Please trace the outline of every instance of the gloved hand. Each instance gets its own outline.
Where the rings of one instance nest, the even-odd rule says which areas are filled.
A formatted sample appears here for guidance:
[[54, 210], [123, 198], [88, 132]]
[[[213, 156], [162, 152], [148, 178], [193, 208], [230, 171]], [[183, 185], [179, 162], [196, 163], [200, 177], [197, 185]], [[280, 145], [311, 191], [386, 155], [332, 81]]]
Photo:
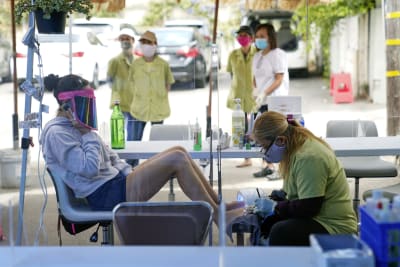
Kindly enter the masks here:
[[275, 201], [281, 201], [286, 200], [286, 194], [287, 196], [286, 192], [281, 189], [279, 190], [273, 190], [269, 196], [269, 198]]
[[261, 106], [263, 103], [265, 96], [265, 95], [266, 94], [262, 93], [258, 95], [255, 101], [256, 103], [257, 108], [261, 107]]

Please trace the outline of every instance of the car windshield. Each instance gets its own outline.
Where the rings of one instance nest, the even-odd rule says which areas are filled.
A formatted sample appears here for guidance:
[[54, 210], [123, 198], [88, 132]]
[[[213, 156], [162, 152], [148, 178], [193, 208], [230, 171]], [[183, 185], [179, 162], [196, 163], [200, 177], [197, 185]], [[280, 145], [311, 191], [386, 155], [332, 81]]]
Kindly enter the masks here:
[[155, 31], [155, 33], [157, 37], [157, 42], [159, 46], [174, 46], [185, 45], [191, 42], [192, 40], [192, 31], [184, 30], [157, 30], [159, 31]]

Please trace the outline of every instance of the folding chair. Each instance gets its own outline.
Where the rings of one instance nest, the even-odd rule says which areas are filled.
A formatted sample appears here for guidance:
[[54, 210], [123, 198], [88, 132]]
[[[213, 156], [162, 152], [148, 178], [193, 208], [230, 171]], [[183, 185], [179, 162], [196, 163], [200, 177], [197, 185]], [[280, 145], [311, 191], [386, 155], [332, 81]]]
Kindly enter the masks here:
[[213, 208], [207, 202], [201, 201], [192, 201], [190, 202], [124, 202], [117, 205], [113, 211], [113, 223], [122, 245], [203, 245], [210, 228], [212, 221]]
[[[75, 197], [73, 192], [62, 180], [62, 179], [52, 174], [48, 168], [47, 170], [53, 182], [55, 189], [59, 216], [61, 216], [70, 223], [79, 224], [98, 224], [97, 228], [90, 238], [90, 242], [97, 242], [97, 235], [99, 227], [102, 226], [103, 238], [102, 245], [113, 245], [114, 241], [113, 239], [112, 216], [112, 211], [92, 211], [85, 199], [80, 199]], [[60, 243], [62, 246], [60, 228], [58, 232]]]
[[[355, 185], [353, 203], [353, 207], [358, 215], [358, 207], [360, 202], [359, 195], [359, 179], [364, 178], [391, 177], [397, 177], [397, 169], [395, 164], [383, 160], [378, 156], [369, 156], [365, 157], [339, 157], [347, 177], [351, 177], [355, 179]], [[326, 137], [362, 137], [360, 136], [371, 137], [378, 136], [378, 132], [375, 124], [373, 121], [365, 120], [332, 120], [327, 122]]]

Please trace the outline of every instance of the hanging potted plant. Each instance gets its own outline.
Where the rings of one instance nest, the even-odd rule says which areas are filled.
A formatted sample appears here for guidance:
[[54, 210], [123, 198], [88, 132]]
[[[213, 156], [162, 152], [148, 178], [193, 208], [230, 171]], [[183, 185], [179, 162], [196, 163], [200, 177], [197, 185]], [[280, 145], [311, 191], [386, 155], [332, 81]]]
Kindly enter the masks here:
[[91, 0], [35, 0], [33, 4], [31, 0], [17, 0], [15, 6], [15, 19], [17, 24], [21, 23], [23, 16], [33, 11], [35, 14], [36, 25], [39, 33], [64, 33], [66, 21], [66, 17], [75, 12], [84, 14], [88, 20], [90, 17], [90, 12], [93, 6]]

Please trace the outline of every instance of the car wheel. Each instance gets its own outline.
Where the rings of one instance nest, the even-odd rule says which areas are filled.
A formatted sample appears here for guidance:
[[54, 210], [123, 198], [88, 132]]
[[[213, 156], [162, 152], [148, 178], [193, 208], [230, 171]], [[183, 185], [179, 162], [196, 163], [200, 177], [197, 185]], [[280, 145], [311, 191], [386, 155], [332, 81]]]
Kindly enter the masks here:
[[98, 66], [96, 65], [93, 71], [92, 83], [91, 81], [90, 85], [93, 89], [97, 89], [98, 88], [100, 84], [99, 79], [99, 73]]
[[201, 62], [198, 67], [197, 63], [195, 72], [196, 76], [195, 75], [196, 79], [194, 80], [195, 88], [203, 88], [206, 86], [207, 80], [207, 73], [206, 66], [203, 60]]

